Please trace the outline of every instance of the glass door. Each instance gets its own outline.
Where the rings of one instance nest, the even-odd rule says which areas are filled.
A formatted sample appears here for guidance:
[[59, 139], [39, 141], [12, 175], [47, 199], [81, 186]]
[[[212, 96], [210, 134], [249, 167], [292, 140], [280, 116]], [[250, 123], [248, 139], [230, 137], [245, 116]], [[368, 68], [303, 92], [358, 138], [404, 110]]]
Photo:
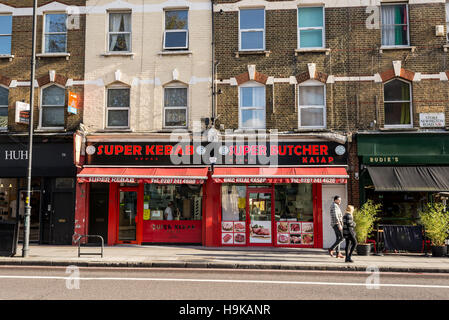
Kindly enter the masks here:
[[249, 229], [249, 245], [272, 245], [272, 220], [273, 216], [272, 211], [272, 201], [273, 195], [271, 189], [260, 189], [256, 190], [252, 189], [248, 189], [247, 194], [247, 213]]
[[118, 243], [137, 243], [137, 197], [138, 193], [137, 189], [128, 188], [124, 189], [119, 189], [119, 204], [118, 227]]

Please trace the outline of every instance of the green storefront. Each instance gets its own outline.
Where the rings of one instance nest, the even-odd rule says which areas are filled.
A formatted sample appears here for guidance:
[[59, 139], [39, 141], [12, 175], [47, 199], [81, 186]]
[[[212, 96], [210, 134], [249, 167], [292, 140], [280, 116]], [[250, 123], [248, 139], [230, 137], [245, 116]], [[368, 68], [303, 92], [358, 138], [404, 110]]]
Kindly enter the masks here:
[[369, 199], [382, 204], [381, 224], [412, 224], [417, 221], [419, 210], [423, 208], [426, 203], [432, 201], [441, 201], [445, 203], [449, 195], [449, 133], [442, 132], [440, 133], [369, 133], [357, 135], [357, 152], [359, 159], [359, 188], [361, 205]]

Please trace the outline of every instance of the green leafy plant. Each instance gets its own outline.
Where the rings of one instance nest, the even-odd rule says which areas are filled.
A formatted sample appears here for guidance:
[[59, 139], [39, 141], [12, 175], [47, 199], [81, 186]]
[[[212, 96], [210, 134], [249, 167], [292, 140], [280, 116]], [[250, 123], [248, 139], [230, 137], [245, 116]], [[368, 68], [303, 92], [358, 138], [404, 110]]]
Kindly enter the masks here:
[[353, 218], [356, 224], [355, 229], [357, 241], [360, 244], [365, 244], [368, 236], [374, 229], [374, 223], [380, 219], [377, 216], [381, 209], [381, 204], [375, 204], [372, 200], [368, 200], [361, 208], [354, 211]]
[[420, 211], [420, 223], [424, 226], [426, 235], [430, 240], [433, 246], [445, 246], [445, 241], [449, 235], [449, 213], [444, 211], [444, 205], [441, 203], [427, 203], [425, 209]]

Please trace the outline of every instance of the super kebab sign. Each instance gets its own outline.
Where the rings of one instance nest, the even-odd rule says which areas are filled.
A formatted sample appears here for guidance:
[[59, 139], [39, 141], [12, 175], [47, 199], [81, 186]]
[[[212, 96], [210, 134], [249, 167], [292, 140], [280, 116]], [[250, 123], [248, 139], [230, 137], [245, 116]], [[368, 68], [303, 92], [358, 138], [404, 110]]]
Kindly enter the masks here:
[[314, 141], [285, 141], [257, 143], [247, 141], [243, 143], [187, 143], [165, 142], [104, 142], [88, 143], [86, 150], [89, 165], [122, 165], [147, 166], [162, 165], [166, 166], [175, 165], [211, 165], [211, 158], [215, 160], [215, 165], [252, 165], [256, 166], [267, 165], [281, 165], [285, 166], [312, 165], [347, 165], [347, 145], [329, 141], [318, 142]]

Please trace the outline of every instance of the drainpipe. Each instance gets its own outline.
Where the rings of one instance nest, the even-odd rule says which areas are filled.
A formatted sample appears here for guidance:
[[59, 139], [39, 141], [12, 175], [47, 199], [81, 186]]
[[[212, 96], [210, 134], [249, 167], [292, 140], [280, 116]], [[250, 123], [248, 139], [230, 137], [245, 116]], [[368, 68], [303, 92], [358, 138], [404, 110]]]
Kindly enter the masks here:
[[213, 128], [215, 124], [215, 112], [216, 96], [215, 98], [216, 92], [216, 88], [215, 79], [216, 75], [215, 56], [215, 44], [214, 33], [215, 35], [214, 28], [214, 0], [211, 0], [211, 21], [212, 25], [211, 29], [212, 43], [211, 41], [212, 67], [212, 105], [211, 120], [211, 124]]

